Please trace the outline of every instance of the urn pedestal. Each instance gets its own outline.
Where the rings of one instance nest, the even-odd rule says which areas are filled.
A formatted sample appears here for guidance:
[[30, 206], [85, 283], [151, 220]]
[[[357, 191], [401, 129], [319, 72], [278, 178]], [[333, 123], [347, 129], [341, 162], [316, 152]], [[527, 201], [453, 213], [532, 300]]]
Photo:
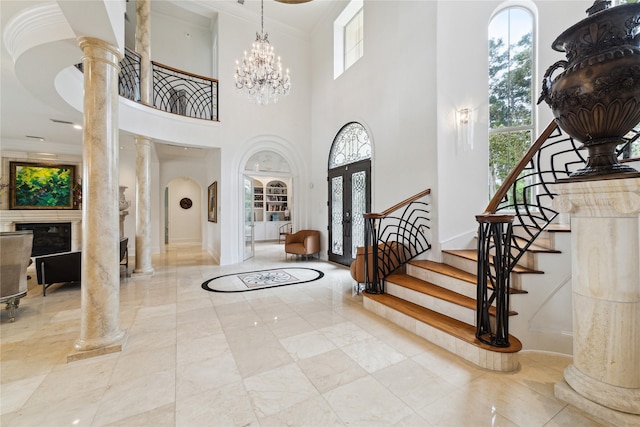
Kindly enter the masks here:
[[606, 180], [563, 183], [557, 186], [559, 196], [553, 201], [555, 209], [571, 215], [572, 262], [573, 342], [573, 363], [564, 371], [564, 381], [555, 385], [555, 396], [604, 421], [610, 426], [640, 425], [640, 179], [611, 179]]

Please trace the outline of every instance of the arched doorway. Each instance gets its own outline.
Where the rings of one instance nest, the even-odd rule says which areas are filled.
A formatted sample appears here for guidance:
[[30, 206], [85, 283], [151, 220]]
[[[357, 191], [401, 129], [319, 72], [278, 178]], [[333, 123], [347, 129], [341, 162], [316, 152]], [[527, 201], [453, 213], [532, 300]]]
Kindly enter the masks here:
[[371, 210], [371, 146], [369, 136], [366, 130], [360, 123], [350, 122], [341, 128], [334, 139], [329, 157], [328, 168], [329, 232], [329, 260], [348, 266], [353, 260], [358, 246], [364, 246], [364, 234], [365, 230], [363, 214]]
[[244, 221], [244, 229], [243, 238], [244, 244], [243, 259], [247, 260], [255, 255], [255, 242], [278, 242], [280, 229], [293, 221], [291, 216], [294, 206], [291, 166], [284, 156], [275, 151], [269, 150], [262, 150], [252, 155], [246, 162], [243, 175]]

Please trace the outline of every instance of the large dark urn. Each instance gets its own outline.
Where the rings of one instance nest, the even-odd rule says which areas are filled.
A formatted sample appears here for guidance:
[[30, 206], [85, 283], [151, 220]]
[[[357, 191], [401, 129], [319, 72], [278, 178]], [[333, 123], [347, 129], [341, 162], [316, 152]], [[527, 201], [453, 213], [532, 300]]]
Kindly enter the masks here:
[[[566, 133], [583, 143], [588, 151], [588, 159], [586, 167], [571, 174], [569, 179], [604, 179], [630, 176], [625, 174], [639, 174], [635, 169], [619, 163], [615, 148], [626, 141], [622, 137], [634, 128], [640, 121], [640, 3], [631, 3], [610, 7], [610, 1], [595, 1], [592, 7], [587, 10], [588, 17], [563, 32], [553, 43], [552, 49], [566, 53], [567, 60], [558, 61], [547, 70], [544, 76], [541, 96], [538, 103], [544, 100], [551, 108], [557, 123]], [[559, 68], [564, 70], [554, 78], [553, 75]]]

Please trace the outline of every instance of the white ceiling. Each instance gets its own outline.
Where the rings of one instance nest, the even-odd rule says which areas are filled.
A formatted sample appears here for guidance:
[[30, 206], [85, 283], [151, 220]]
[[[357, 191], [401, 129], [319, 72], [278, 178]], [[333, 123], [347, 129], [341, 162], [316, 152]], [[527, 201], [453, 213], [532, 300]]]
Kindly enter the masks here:
[[[48, 103], [46, 99], [42, 100], [27, 91], [15, 76], [12, 59], [3, 43], [2, 44], [0, 76], [0, 149], [5, 150], [33, 152], [54, 152], [64, 154], [81, 154], [82, 131], [75, 129], [70, 125], [53, 122], [51, 119], [82, 124], [82, 115], [71, 107]], [[334, 5], [342, 2], [333, 0], [316, 0], [301, 4], [285, 4], [270, 0], [264, 2], [265, 26], [267, 30], [270, 23], [277, 22], [283, 26], [285, 30], [301, 35], [310, 35], [321, 17]], [[255, 20], [258, 31], [260, 22], [260, 10], [261, 2], [257, 0], [245, 0], [243, 5], [236, 0], [169, 0], [173, 4], [206, 17], [212, 17], [218, 11], [238, 16], [251, 21]], [[43, 3], [43, 1], [19, 0], [1, 0], [0, 5], [0, 20], [2, 28], [6, 28], [8, 21], [19, 11], [29, 6]], [[163, 147], [158, 154], [171, 155], [186, 154], [187, 151]], [[121, 145], [129, 144], [132, 139], [131, 135], [121, 134]], [[161, 1], [154, 0], [151, 7], [163, 7]], [[27, 136], [43, 137], [43, 142]]]

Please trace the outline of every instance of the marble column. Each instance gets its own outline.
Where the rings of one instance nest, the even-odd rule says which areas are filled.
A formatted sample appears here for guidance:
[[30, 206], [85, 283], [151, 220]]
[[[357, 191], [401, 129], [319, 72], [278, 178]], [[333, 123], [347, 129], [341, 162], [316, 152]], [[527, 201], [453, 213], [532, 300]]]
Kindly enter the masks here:
[[[120, 287], [119, 238], [118, 131], [118, 81], [119, 65], [122, 55], [116, 48], [101, 40], [82, 36], [78, 42], [83, 52], [84, 82], [83, 172], [82, 251], [81, 319], [80, 335], [75, 344], [76, 351], [85, 352], [85, 356], [120, 350], [124, 333], [119, 326], [119, 293]], [[68, 359], [82, 358], [76, 354]]]
[[564, 371], [564, 380], [554, 386], [557, 397], [613, 425], [640, 425], [640, 178], [628, 178], [595, 181], [569, 182], [558, 185], [558, 196], [553, 205], [561, 212], [571, 213], [572, 238], [573, 357], [573, 363]]
[[135, 50], [140, 56], [140, 82], [141, 102], [148, 105], [152, 105], [152, 95], [153, 91], [152, 84], [153, 77], [152, 73], [150, 53], [151, 17], [151, 0], [136, 0], [136, 21], [135, 44]]
[[151, 261], [151, 231], [150, 176], [150, 149], [151, 141], [148, 137], [136, 136], [136, 233], [135, 246], [136, 250], [134, 275], [149, 275], [153, 274], [153, 269]]

